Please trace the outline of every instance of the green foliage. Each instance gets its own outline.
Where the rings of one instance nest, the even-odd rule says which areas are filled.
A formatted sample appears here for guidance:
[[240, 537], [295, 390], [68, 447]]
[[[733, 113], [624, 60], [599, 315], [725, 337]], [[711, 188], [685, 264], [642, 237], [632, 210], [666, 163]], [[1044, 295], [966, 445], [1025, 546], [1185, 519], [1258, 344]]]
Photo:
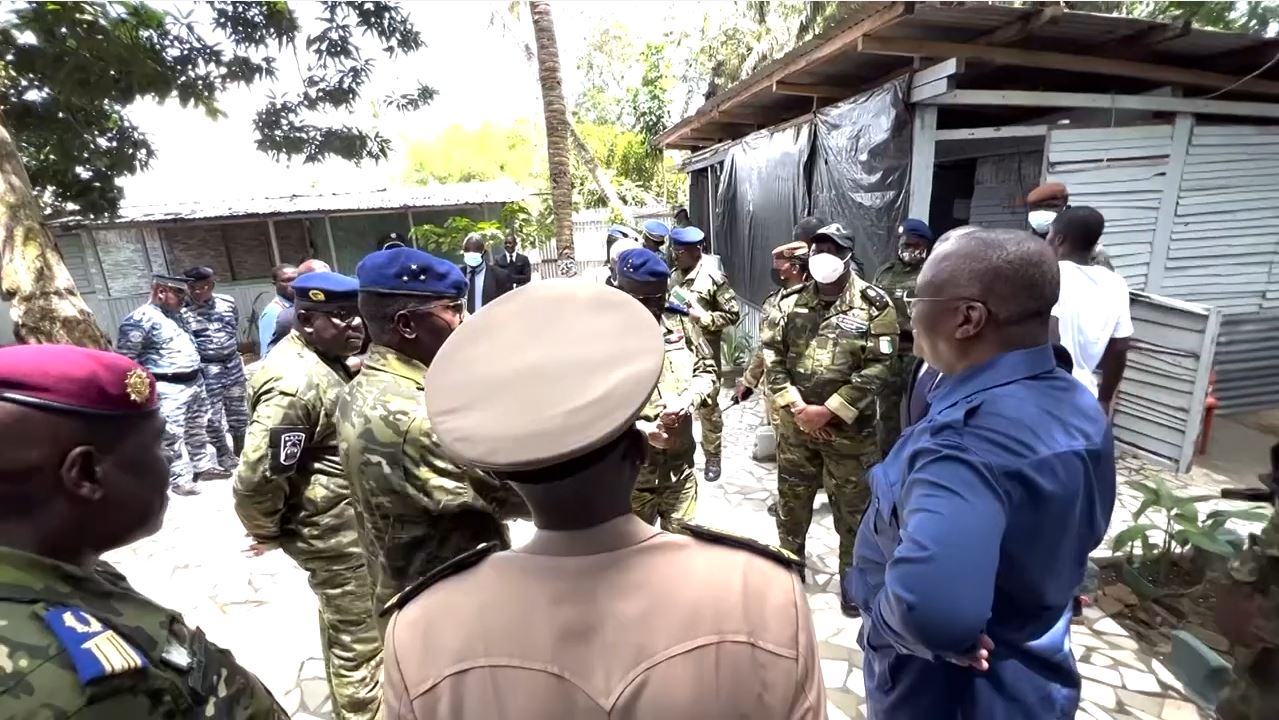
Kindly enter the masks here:
[[528, 202], [513, 202], [504, 206], [499, 217], [500, 226], [513, 233], [524, 248], [543, 245], [551, 242], [554, 237], [554, 220], [550, 202], [536, 202], [531, 208]]
[[[1205, 2], [1178, 0], [1138, 0], [1122, 2], [1065, 2], [1070, 10], [1131, 16], [1167, 22], [1189, 21], [1197, 27], [1270, 36], [1274, 34], [1275, 25], [1279, 20], [1279, 4], [1270, 0], [1238, 2], [1231, 0], [1214, 0]], [[1020, 2], [1016, 5], [1032, 5], [1028, 2]]]
[[472, 233], [480, 233], [486, 235], [490, 244], [497, 238], [501, 237], [502, 226], [499, 222], [485, 221], [476, 221], [466, 217], [455, 216], [448, 219], [443, 225], [425, 224], [411, 228], [410, 235], [420, 249], [442, 257], [456, 257], [460, 254], [464, 239]]
[[721, 336], [721, 358], [725, 367], [741, 368], [745, 366], [755, 346], [755, 340], [752, 335], [739, 327], [733, 327], [725, 329]]
[[539, 125], [527, 120], [507, 126], [486, 123], [472, 129], [456, 124], [448, 127], [431, 140], [412, 142], [407, 147], [408, 168], [405, 174], [406, 181], [416, 184], [463, 182], [508, 178], [524, 186], [536, 185], [546, 173], [545, 139]]
[[[1204, 551], [1228, 557], [1235, 555], [1235, 548], [1227, 542], [1226, 523], [1232, 519], [1263, 522], [1268, 518], [1267, 513], [1253, 508], [1238, 510], [1213, 510], [1201, 519], [1198, 506], [1205, 501], [1219, 499], [1218, 495], [1184, 495], [1173, 491], [1162, 477], [1155, 476], [1154, 480], [1133, 479], [1127, 483], [1141, 494], [1142, 500], [1132, 516], [1134, 524], [1116, 534], [1111, 543], [1112, 549], [1127, 554], [1134, 562], [1138, 557], [1143, 562], [1157, 563], [1157, 584], [1165, 581], [1175, 554], [1183, 553], [1192, 546]], [[1159, 515], [1146, 519], [1152, 510], [1158, 511]], [[1140, 545], [1140, 555], [1135, 551]]]
[[[631, 207], [679, 204], [686, 195], [687, 179], [674, 165], [674, 160], [659, 153], [654, 155], [647, 138], [640, 133], [615, 126], [580, 123], [577, 128], [579, 135], [608, 175], [624, 204]], [[591, 179], [585, 167], [575, 155], [573, 167], [575, 195], [575, 206], [582, 208], [607, 208], [607, 201]]]
[[[132, 2], [31, 2], [11, 5], [0, 18], [0, 104], [39, 199], [51, 210], [97, 216], [115, 213], [123, 196], [117, 179], [146, 169], [156, 154], [148, 138], [129, 118], [128, 107], [139, 99], [176, 100], [183, 106], [201, 109], [212, 118], [222, 115], [217, 100], [230, 87], [277, 79], [280, 58], [291, 68], [302, 62], [302, 91], [268, 98], [255, 116], [256, 148], [274, 157], [300, 157], [309, 164], [334, 156], [356, 162], [386, 159], [391, 142], [380, 133], [346, 125], [320, 124], [312, 120], [313, 114], [354, 108], [371, 77], [375, 61], [362, 55], [355, 36], [368, 37], [389, 58], [421, 49], [423, 40], [402, 9], [391, 2], [320, 2], [317, 32], [304, 38], [295, 10], [285, 1], [196, 3], [188, 12]], [[384, 104], [403, 110], [418, 109], [433, 100], [435, 90], [420, 84], [412, 90], [382, 99]], [[297, 58], [297, 44], [305, 46], [305, 57]]]

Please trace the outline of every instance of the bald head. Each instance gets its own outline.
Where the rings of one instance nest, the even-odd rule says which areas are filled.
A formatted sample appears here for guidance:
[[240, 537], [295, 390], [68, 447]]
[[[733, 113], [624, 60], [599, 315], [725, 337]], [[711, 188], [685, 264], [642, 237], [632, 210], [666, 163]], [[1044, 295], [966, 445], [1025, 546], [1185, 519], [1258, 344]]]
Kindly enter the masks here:
[[915, 330], [917, 352], [945, 374], [953, 373], [1005, 351], [1048, 343], [1049, 317], [1059, 295], [1059, 274], [1055, 255], [1046, 243], [1025, 231], [975, 227], [939, 243], [918, 277], [916, 306], [912, 319]]
[[331, 272], [330, 264], [318, 259], [308, 259], [299, 265], [297, 269], [297, 274], [299, 275], [314, 272]]

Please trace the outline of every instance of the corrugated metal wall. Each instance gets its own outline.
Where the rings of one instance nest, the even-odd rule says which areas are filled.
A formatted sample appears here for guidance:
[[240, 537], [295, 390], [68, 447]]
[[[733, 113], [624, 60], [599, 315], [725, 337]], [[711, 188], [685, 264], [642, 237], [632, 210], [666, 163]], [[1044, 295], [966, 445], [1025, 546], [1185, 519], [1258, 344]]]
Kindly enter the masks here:
[[1172, 151], [1172, 125], [1153, 125], [1148, 126], [1070, 130], [1052, 130], [1049, 137], [1048, 180], [1066, 183], [1072, 205], [1096, 207], [1104, 215], [1106, 222], [1103, 244], [1118, 272], [1124, 276], [1133, 290], [1143, 290], [1146, 285], [1161, 199], [1169, 167], [1169, 157]]
[[1249, 315], [1227, 315], [1223, 323], [1218, 342], [1216, 359], [1217, 379], [1214, 393], [1223, 412], [1242, 412], [1275, 407], [1279, 402], [1279, 311], [1268, 311]]

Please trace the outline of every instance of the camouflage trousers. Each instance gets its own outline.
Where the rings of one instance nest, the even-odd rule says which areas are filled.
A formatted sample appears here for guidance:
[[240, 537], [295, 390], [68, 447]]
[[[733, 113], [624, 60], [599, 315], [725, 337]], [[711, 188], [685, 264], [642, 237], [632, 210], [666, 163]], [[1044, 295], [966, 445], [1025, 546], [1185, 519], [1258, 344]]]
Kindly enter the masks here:
[[216, 451], [219, 464], [228, 468], [233, 467], [242, 447], [249, 419], [247, 405], [247, 381], [242, 360], [237, 356], [223, 363], [206, 363], [201, 366], [210, 408], [207, 433]]
[[381, 696], [382, 647], [377, 623], [369, 604], [371, 593], [369, 576], [363, 561], [352, 563], [348, 557], [316, 556], [294, 552], [285, 551], [307, 572], [309, 584], [318, 599], [321, 644], [332, 701], [334, 718], [344, 720], [373, 720], [380, 716]]
[[716, 387], [711, 396], [711, 402], [705, 407], [697, 409], [696, 413], [701, 425], [701, 442], [703, 453], [709, 457], [717, 457], [721, 455], [723, 429], [723, 419], [718, 400], [721, 341], [721, 335], [706, 335], [706, 340], [712, 349], [712, 356], [716, 369]]
[[901, 434], [901, 404], [905, 389], [905, 379], [900, 373], [888, 380], [882, 389], [877, 401], [877, 409], [876, 432], [878, 448], [881, 456], [885, 458]]
[[672, 521], [691, 520], [695, 512], [697, 495], [697, 479], [694, 469], [694, 448], [691, 442], [686, 449], [668, 451], [650, 447], [647, 462], [641, 467], [637, 483], [631, 497], [632, 511], [647, 523], [652, 524], [660, 518], [662, 529], [672, 530]]
[[806, 538], [812, 518], [817, 491], [824, 488], [832, 511], [834, 528], [839, 538], [839, 571], [841, 578], [852, 563], [855, 538], [861, 517], [869, 502], [870, 490], [865, 474], [878, 458], [875, 438], [870, 435], [853, 435], [851, 430], [843, 429], [845, 434], [832, 441], [819, 440], [800, 430], [789, 411], [779, 413], [777, 429], [778, 493], [776, 521], [780, 547], [801, 558], [805, 557]]
[[192, 482], [194, 474], [218, 468], [217, 457], [207, 435], [208, 402], [202, 380], [185, 383], [158, 381], [156, 385], [159, 408], [165, 422], [162, 444], [164, 454], [169, 466], [169, 482], [171, 487]]

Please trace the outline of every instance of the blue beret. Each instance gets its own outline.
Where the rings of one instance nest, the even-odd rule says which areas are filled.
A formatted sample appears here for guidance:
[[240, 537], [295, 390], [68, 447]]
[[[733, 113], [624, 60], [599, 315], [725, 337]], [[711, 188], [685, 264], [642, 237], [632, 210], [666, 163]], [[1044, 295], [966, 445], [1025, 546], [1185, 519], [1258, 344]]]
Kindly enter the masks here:
[[41, 344], [37, 345], [20, 345], [0, 348], [0, 401], [41, 408], [91, 415], [124, 415], [152, 412], [158, 409], [155, 378], [130, 358], [115, 353], [67, 345]]
[[669, 269], [665, 263], [657, 254], [645, 248], [634, 248], [623, 252], [618, 256], [617, 270], [620, 277], [640, 282], [665, 281], [669, 279], [670, 275]]
[[607, 237], [612, 238], [635, 238], [636, 236], [634, 230], [624, 225], [613, 225], [608, 229]]
[[900, 228], [899, 232], [904, 235], [914, 235], [919, 236], [925, 239], [930, 243], [935, 242], [935, 237], [931, 229], [927, 223], [919, 219], [909, 218], [904, 221]]
[[302, 274], [291, 283], [296, 303], [301, 307], [329, 306], [356, 302], [358, 298], [359, 282], [351, 277], [328, 271], [319, 271]]
[[360, 291], [391, 294], [408, 294], [447, 297], [465, 297], [467, 282], [463, 274], [456, 265], [418, 249], [400, 246], [384, 249], [365, 256], [358, 265], [356, 271]]
[[649, 220], [644, 223], [642, 227], [644, 235], [659, 242], [664, 242], [666, 237], [670, 234], [670, 229], [666, 224], [656, 220]]
[[705, 233], [700, 229], [694, 226], [686, 226], [673, 229], [670, 233], [670, 238], [674, 244], [681, 245], [695, 245], [701, 243], [705, 237]]

